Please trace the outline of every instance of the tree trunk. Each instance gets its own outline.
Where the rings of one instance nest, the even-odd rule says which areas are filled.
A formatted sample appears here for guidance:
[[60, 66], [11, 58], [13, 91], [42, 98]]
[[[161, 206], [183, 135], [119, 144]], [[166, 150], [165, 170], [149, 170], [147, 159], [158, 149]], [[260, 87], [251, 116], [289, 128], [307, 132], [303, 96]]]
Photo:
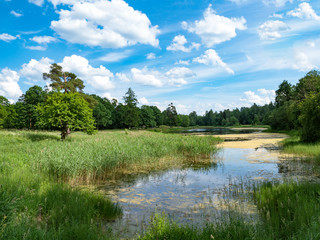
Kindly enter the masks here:
[[63, 126], [61, 133], [61, 140], [65, 140], [66, 138], [70, 133], [70, 128], [69, 128], [67, 123], [66, 122]]

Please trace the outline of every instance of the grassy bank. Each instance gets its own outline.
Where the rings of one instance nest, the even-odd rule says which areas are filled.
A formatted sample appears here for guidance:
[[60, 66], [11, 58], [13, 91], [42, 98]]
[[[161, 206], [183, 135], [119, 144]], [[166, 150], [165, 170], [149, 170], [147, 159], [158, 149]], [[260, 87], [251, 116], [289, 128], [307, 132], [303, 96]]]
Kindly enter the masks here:
[[144, 240], [155, 239], [159, 240], [164, 239], [168, 240], [185, 239], [208, 239], [225, 240], [254, 239], [278, 239], [315, 240], [320, 238], [320, 233], [318, 227], [320, 223], [320, 200], [319, 196], [320, 190], [320, 185], [313, 183], [303, 183], [299, 184], [295, 183], [277, 184], [267, 183], [260, 186], [253, 190], [253, 197], [257, 205], [261, 221], [257, 222], [249, 222], [241, 216], [230, 213], [221, 223], [204, 223], [202, 227], [197, 226], [179, 225], [171, 221], [163, 214], [156, 214], [151, 221], [149, 229], [139, 238]]
[[[90, 182], [99, 179], [115, 176], [119, 173], [127, 174], [142, 171], [165, 168], [187, 162], [201, 161], [205, 158], [210, 158], [211, 153], [215, 150], [214, 146], [218, 140], [212, 137], [204, 137], [173, 135], [140, 131], [114, 131], [100, 132], [96, 135], [90, 136], [80, 133], [73, 133], [70, 138], [62, 143], [58, 132], [4, 131], [0, 131], [0, 239], [108, 239], [109, 237], [106, 221], [116, 218], [122, 213], [120, 207], [98, 193], [76, 187], [78, 180]], [[69, 185], [70, 182], [75, 184]]]
[[205, 137], [172, 135], [142, 131], [109, 131], [107, 132], [99, 132], [97, 135], [89, 136], [82, 133], [75, 133], [68, 140], [63, 142], [59, 140], [57, 134], [53, 133], [19, 132], [0, 132], [1, 138], [0, 142], [1, 150], [4, 154], [4, 158], [1, 162], [9, 168], [14, 168], [20, 164], [29, 166], [32, 171], [45, 173], [58, 179], [69, 180], [84, 180], [88, 182], [109, 177], [114, 173], [129, 172], [135, 172], [158, 169], [172, 165], [179, 165], [185, 162], [194, 162], [209, 158], [213, 151], [218, 140], [212, 136]]

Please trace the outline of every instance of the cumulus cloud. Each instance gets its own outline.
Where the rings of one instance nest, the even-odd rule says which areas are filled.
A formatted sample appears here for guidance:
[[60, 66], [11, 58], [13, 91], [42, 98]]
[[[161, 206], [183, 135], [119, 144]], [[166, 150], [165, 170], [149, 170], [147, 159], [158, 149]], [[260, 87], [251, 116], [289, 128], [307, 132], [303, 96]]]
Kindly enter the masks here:
[[110, 101], [114, 99], [119, 100], [115, 97], [112, 97], [110, 93], [108, 92], [105, 93], [101, 95], [103, 96], [101, 97], [109, 99]]
[[304, 2], [298, 5], [300, 6], [293, 10], [288, 12], [287, 15], [297, 17], [303, 19], [309, 19], [313, 20], [320, 21], [320, 16], [318, 16], [310, 4], [306, 2]]
[[[156, 37], [159, 32], [158, 26], [152, 26], [150, 21], [146, 15], [139, 11], [135, 10], [122, 0], [98, 0], [96, 1], [81, 1], [75, 2], [70, 6], [70, 10], [65, 10], [63, 9], [58, 12], [60, 16], [60, 20], [51, 22], [51, 28], [58, 33], [60, 37], [72, 43], [77, 43], [92, 46], [98, 46], [106, 48], [120, 48], [137, 44], [148, 44], [158, 48], [159, 42]], [[55, 1], [60, 3], [63, 1]]]
[[195, 62], [211, 66], [218, 66], [224, 68], [228, 73], [233, 74], [234, 74], [234, 72], [226, 63], [222, 61], [220, 57], [215, 50], [211, 49], [209, 49], [203, 54], [199, 57], [193, 59], [193, 62]]
[[34, 60], [36, 59], [32, 59], [27, 63], [23, 64], [21, 69], [19, 73], [20, 73], [20, 75], [26, 78], [30, 81], [32, 82], [36, 82], [43, 81], [43, 73], [48, 73], [50, 69], [50, 65], [55, 62], [52, 59], [46, 58], [43, 57], [40, 61]]
[[199, 49], [200, 45], [201, 44], [195, 43], [194, 42], [188, 47], [186, 47], [185, 44], [187, 44], [187, 39], [182, 35], [177, 35], [179, 36], [175, 36], [170, 46], [167, 47], [167, 50], [172, 51], [176, 51], [191, 52], [191, 50], [195, 49]]
[[1, 34], [0, 35], [0, 40], [2, 40], [6, 42], [9, 42], [18, 38], [20, 36], [13, 36], [9, 34], [5, 33]]
[[277, 7], [281, 7], [283, 6], [288, 2], [292, 3], [294, 1], [292, 0], [263, 0], [263, 2], [267, 5], [275, 5]]
[[29, 39], [39, 44], [48, 44], [48, 43], [57, 41], [57, 39], [53, 37], [49, 36], [36, 36], [32, 38]]
[[197, 34], [201, 39], [204, 44], [208, 47], [212, 47], [212, 46], [229, 40], [237, 36], [236, 30], [243, 30], [247, 29], [246, 25], [246, 21], [244, 17], [238, 18], [228, 18], [223, 16], [217, 15], [213, 9], [211, 3], [205, 11], [203, 15], [203, 19], [195, 21], [192, 25], [185, 22], [182, 23], [183, 28], [187, 29], [190, 32]]
[[9, 13], [11, 14], [15, 16], [15, 17], [19, 17], [23, 16], [23, 14], [15, 11], [13, 10]]
[[289, 29], [288, 25], [285, 23], [281, 21], [277, 20], [270, 20], [259, 26], [258, 32], [260, 37], [260, 39], [269, 40], [275, 40], [282, 37], [281, 33]]
[[34, 4], [40, 7], [44, 4], [44, 0], [28, 0], [30, 4], [31, 3]]
[[129, 57], [132, 53], [132, 51], [130, 50], [125, 50], [127, 51], [119, 52], [115, 52], [109, 53], [104, 56], [99, 58], [99, 60], [106, 62], [118, 62]]
[[154, 53], [150, 53], [146, 55], [146, 58], [149, 60], [156, 59], [156, 55]]
[[309, 71], [315, 69], [319, 69], [320, 67], [320, 61], [319, 57], [320, 53], [320, 39], [316, 39], [313, 41], [306, 41], [300, 44], [295, 46], [293, 52], [293, 68], [303, 72]]
[[146, 67], [141, 70], [136, 68], [132, 68], [131, 70], [132, 78], [135, 82], [145, 85], [158, 87], [162, 87], [163, 86], [163, 82], [160, 78], [160, 74], [161, 75], [158, 71], [149, 71]]
[[143, 98], [138, 99], [138, 102], [142, 105], [148, 105], [149, 103], [149, 102], [145, 97], [141, 97]]
[[244, 96], [240, 100], [245, 103], [251, 104], [255, 103], [258, 105], [263, 105], [268, 104], [273, 101], [274, 101], [275, 97], [275, 90], [258, 89], [258, 94], [252, 91], [248, 91], [244, 92]]
[[108, 90], [114, 88], [114, 84], [112, 81], [113, 77], [114, 77], [113, 73], [108, 70], [108, 69], [101, 65], [100, 66], [99, 68], [95, 68], [91, 66], [86, 58], [76, 55], [72, 55], [72, 56], [64, 58], [62, 63], [58, 64], [63, 67], [64, 71], [71, 72], [75, 73], [78, 77], [92, 86], [95, 90], [99, 91], [103, 91]]
[[168, 83], [171, 85], [180, 86], [187, 84], [187, 80], [186, 82], [185, 78], [191, 77], [195, 75], [191, 69], [184, 67], [177, 67], [170, 69], [167, 73], [166, 71], [166, 75], [169, 79]]
[[8, 98], [17, 98], [22, 95], [22, 92], [19, 85], [18, 86], [18, 82], [20, 78], [19, 74], [15, 71], [9, 69], [9, 68], [5, 68], [1, 70], [0, 77], [0, 95], [5, 97]]
[[116, 76], [120, 81], [125, 82], [130, 82], [130, 80], [127, 76], [126, 74], [122, 73], [116, 73]]

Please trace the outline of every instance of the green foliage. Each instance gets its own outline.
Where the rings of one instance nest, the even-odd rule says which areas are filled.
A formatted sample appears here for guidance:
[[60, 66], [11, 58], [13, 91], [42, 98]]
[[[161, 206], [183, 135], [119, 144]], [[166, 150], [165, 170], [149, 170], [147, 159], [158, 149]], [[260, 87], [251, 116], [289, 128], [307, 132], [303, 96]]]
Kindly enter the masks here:
[[320, 92], [316, 94], [310, 94], [303, 102], [302, 101], [300, 106], [301, 112], [299, 119], [301, 123], [302, 127], [302, 131], [301, 140], [307, 142], [312, 142], [319, 141], [320, 139]]
[[320, 72], [315, 70], [308, 72], [305, 77], [301, 78], [297, 84], [295, 88], [295, 97], [297, 101], [303, 100], [309, 96], [311, 94], [315, 94], [320, 92]]
[[64, 90], [65, 93], [70, 92], [82, 92], [83, 87], [84, 89], [83, 81], [77, 77], [74, 73], [64, 72], [63, 73], [62, 67], [55, 63], [50, 66], [50, 70], [49, 73], [43, 73], [43, 76], [44, 80], [50, 79], [52, 83], [50, 85], [53, 89], [57, 91]]
[[153, 108], [149, 106], [145, 105], [144, 104], [141, 108], [140, 114], [141, 122], [142, 125], [148, 128], [151, 127], [155, 127], [157, 124], [156, 120], [156, 116], [155, 116]]
[[276, 92], [275, 105], [278, 107], [283, 106], [285, 102], [286, 102], [290, 101], [293, 97], [293, 86], [285, 80], [279, 85], [278, 91], [277, 89]]
[[125, 104], [122, 109], [123, 109], [124, 112], [122, 116], [123, 116], [123, 122], [124, 126], [126, 126], [130, 128], [132, 127], [136, 127], [139, 125], [140, 121], [140, 109], [137, 107], [138, 101], [134, 92], [130, 87], [123, 98], [123, 99], [125, 102]]
[[37, 108], [39, 112], [40, 117], [39, 126], [55, 127], [61, 129], [61, 136], [63, 140], [68, 134], [68, 127], [72, 130], [82, 130], [91, 135], [94, 131], [94, 120], [92, 116], [92, 109], [90, 109], [87, 102], [77, 93], [64, 93], [57, 92], [48, 96], [44, 105], [39, 105]]
[[176, 109], [176, 107], [172, 104], [174, 103], [170, 103], [167, 108], [163, 113], [164, 123], [166, 125], [173, 126], [177, 126], [177, 121], [178, 115]]

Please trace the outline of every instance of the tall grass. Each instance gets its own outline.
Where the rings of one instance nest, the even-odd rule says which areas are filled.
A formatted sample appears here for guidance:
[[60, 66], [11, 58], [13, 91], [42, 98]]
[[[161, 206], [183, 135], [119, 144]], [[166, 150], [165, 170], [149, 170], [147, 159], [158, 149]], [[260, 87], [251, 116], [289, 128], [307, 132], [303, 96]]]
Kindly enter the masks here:
[[139, 239], [147, 240], [152, 239], [162, 240], [203, 239], [228, 240], [241, 239], [287, 240], [291, 239], [300, 240], [315, 240], [320, 239], [320, 233], [319, 229], [320, 223], [320, 185], [317, 183], [289, 183], [279, 184], [270, 182], [258, 186], [252, 189], [253, 198], [255, 199], [260, 216], [261, 221], [250, 221], [242, 215], [238, 215], [231, 212], [224, 218], [217, 222], [213, 223], [205, 222], [202, 226], [196, 225], [180, 225], [172, 221], [164, 214], [156, 214], [151, 220], [149, 228], [146, 231]]
[[107, 132], [101, 132], [95, 136], [87, 136], [80, 133], [64, 142], [53, 140], [43, 140], [33, 144], [38, 150], [30, 158], [30, 164], [34, 170], [44, 172], [61, 179], [83, 179], [89, 181], [103, 178], [120, 169], [130, 169], [136, 171], [143, 169], [151, 170], [172, 164], [181, 164], [181, 161], [199, 161], [204, 158], [209, 158], [213, 151], [218, 140], [212, 137], [185, 136], [146, 132], [130, 132], [127, 134], [123, 131], [109, 131]]
[[56, 183], [41, 175], [36, 176], [25, 168], [21, 168], [9, 174], [4, 174], [0, 176], [0, 239], [108, 239], [108, 235], [103, 233], [103, 222], [109, 219], [113, 219], [121, 213], [120, 207], [99, 194], [70, 187], [62, 183]]

